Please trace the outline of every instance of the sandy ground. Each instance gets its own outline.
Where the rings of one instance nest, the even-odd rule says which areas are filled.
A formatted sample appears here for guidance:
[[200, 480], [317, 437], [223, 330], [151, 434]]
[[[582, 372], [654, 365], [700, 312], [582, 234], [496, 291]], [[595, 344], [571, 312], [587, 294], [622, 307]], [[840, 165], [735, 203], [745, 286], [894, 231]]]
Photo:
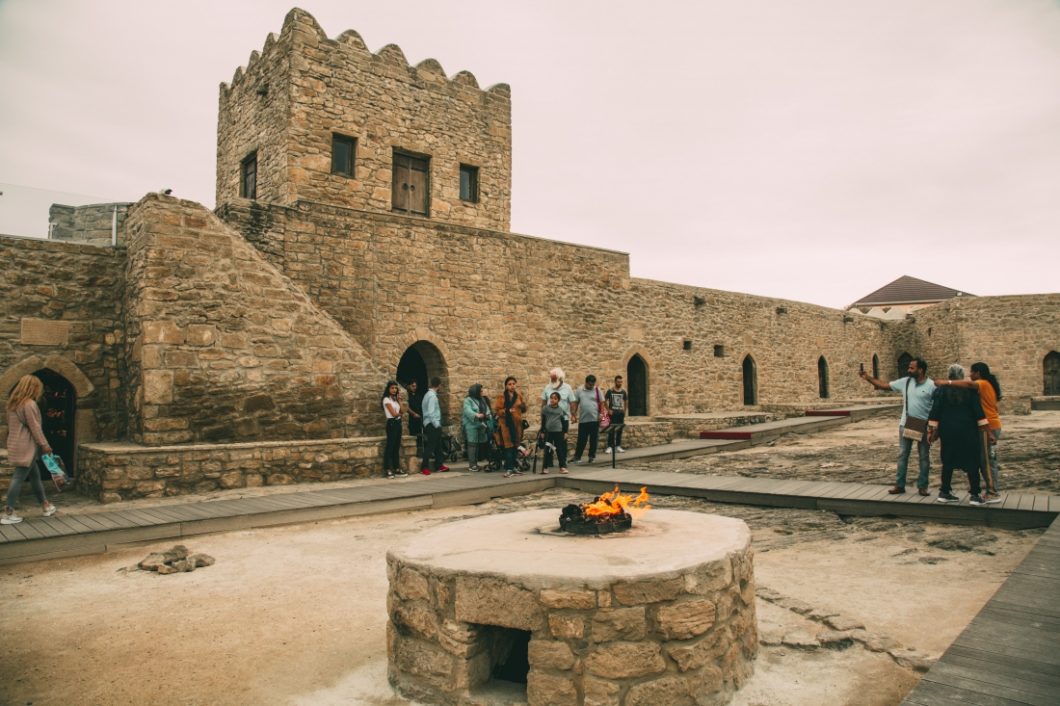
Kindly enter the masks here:
[[[395, 706], [411, 703], [392, 694], [385, 677], [386, 548], [446, 522], [482, 514], [561, 505], [588, 499], [571, 491], [552, 491], [463, 508], [358, 518], [191, 538], [188, 548], [215, 556], [216, 564], [193, 573], [164, 576], [130, 569], [151, 550], [168, 549], [172, 542], [140, 546], [101, 556], [0, 567], [0, 611], [4, 626], [0, 649], [0, 704], [246, 704]], [[943, 652], [1032, 546], [1041, 531], [1018, 532], [877, 518], [842, 518], [831, 513], [717, 505], [693, 499], [659, 497], [656, 506], [743, 518], [753, 530], [761, 646], [753, 677], [731, 702], [737, 706], [882, 705], [898, 703], [921, 676], [909, 665], [929, 662]], [[650, 465], [675, 472], [766, 473], [888, 482], [892, 479], [894, 420], [870, 420], [819, 435], [783, 439], [773, 446], [710, 457]], [[1003, 461], [1009, 489], [1020, 485], [1054, 493], [1060, 449], [1060, 412], [1007, 420]], [[828, 642], [829, 623], [854, 628], [849, 639]]]

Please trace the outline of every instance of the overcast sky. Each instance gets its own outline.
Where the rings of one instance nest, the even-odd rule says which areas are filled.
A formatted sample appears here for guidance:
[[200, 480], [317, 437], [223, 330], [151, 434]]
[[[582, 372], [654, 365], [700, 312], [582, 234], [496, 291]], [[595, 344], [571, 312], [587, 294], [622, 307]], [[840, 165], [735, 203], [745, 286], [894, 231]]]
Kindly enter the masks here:
[[[1060, 3], [1055, 0], [721, 0], [632, 2], [449, 0], [381, 2], [302, 0], [330, 38], [355, 28], [371, 50], [398, 43], [412, 65], [433, 56], [450, 75], [469, 69], [483, 87], [508, 82], [513, 93], [513, 232], [629, 252], [632, 275], [842, 307], [904, 274], [981, 295], [1060, 291]], [[48, 202], [52, 191], [67, 201], [133, 201], [162, 186], [213, 208], [218, 86], [281, 26], [291, 1], [0, 0], [0, 230], [19, 204]]]

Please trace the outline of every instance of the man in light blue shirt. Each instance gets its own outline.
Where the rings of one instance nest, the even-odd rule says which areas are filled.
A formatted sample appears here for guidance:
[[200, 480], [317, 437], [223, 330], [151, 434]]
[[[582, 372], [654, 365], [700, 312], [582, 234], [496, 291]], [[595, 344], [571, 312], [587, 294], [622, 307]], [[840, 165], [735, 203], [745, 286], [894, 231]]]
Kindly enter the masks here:
[[429, 390], [424, 396], [422, 406], [422, 416], [423, 432], [425, 437], [421, 473], [426, 476], [431, 474], [431, 460], [434, 460], [434, 471], [439, 472], [445, 472], [450, 469], [444, 464], [445, 456], [441, 441], [442, 421], [440, 405], [438, 394], [441, 384], [440, 378], [436, 376], [430, 379]]
[[[936, 388], [933, 380], [927, 377], [927, 363], [921, 358], [917, 358], [909, 363], [908, 376], [888, 383], [868, 375], [863, 369], [859, 376], [873, 385], [876, 389], [902, 392], [903, 400], [903, 408], [899, 426], [899, 451], [895, 486], [888, 491], [891, 495], [905, 493], [908, 461], [914, 441], [904, 437], [903, 433], [909, 416], [926, 421], [930, 413], [933, 394]], [[918, 451], [919, 469], [917, 484], [920, 496], [929, 496], [928, 488], [930, 469], [930, 444], [925, 431], [921, 441], [916, 442]]]

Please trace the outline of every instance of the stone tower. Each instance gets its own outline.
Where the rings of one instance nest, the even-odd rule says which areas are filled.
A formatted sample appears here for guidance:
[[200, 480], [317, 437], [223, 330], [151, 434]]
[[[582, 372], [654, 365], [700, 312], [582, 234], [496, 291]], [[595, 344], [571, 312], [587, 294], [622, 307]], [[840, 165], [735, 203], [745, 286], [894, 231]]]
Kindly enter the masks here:
[[448, 223], [506, 232], [510, 230], [511, 176], [511, 108], [509, 87], [503, 83], [481, 91], [473, 74], [461, 71], [449, 79], [437, 61], [429, 58], [411, 68], [399, 47], [389, 44], [373, 55], [356, 32], [347, 30], [335, 40], [328, 39], [313, 17], [301, 9], [290, 11], [278, 36], [270, 34], [261, 52], [253, 52], [246, 68], [237, 70], [230, 84], [220, 86], [218, 130], [216, 199], [218, 207], [245, 199], [286, 206], [307, 202], [375, 212], [400, 213]]

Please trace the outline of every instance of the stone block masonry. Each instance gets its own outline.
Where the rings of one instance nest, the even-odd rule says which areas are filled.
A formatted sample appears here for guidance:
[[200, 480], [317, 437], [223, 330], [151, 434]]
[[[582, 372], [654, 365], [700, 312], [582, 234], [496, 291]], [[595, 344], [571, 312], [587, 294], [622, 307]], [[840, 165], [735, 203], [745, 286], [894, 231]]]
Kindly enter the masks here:
[[150, 194], [132, 208], [127, 223], [126, 358], [129, 375], [130, 439], [148, 445], [194, 442], [334, 438], [379, 432], [379, 396], [386, 377], [354, 339], [238, 235], [198, 204]]
[[[352, 439], [224, 444], [186, 444], [174, 446], [147, 447], [129, 443], [86, 444], [82, 448], [78, 491], [103, 503], [135, 499], [206, 493], [230, 489], [382, 477], [381, 459], [384, 439], [380, 437], [359, 437]], [[418, 459], [414, 458], [415, 440], [405, 437], [401, 454], [402, 461], [410, 472], [418, 469]]]

